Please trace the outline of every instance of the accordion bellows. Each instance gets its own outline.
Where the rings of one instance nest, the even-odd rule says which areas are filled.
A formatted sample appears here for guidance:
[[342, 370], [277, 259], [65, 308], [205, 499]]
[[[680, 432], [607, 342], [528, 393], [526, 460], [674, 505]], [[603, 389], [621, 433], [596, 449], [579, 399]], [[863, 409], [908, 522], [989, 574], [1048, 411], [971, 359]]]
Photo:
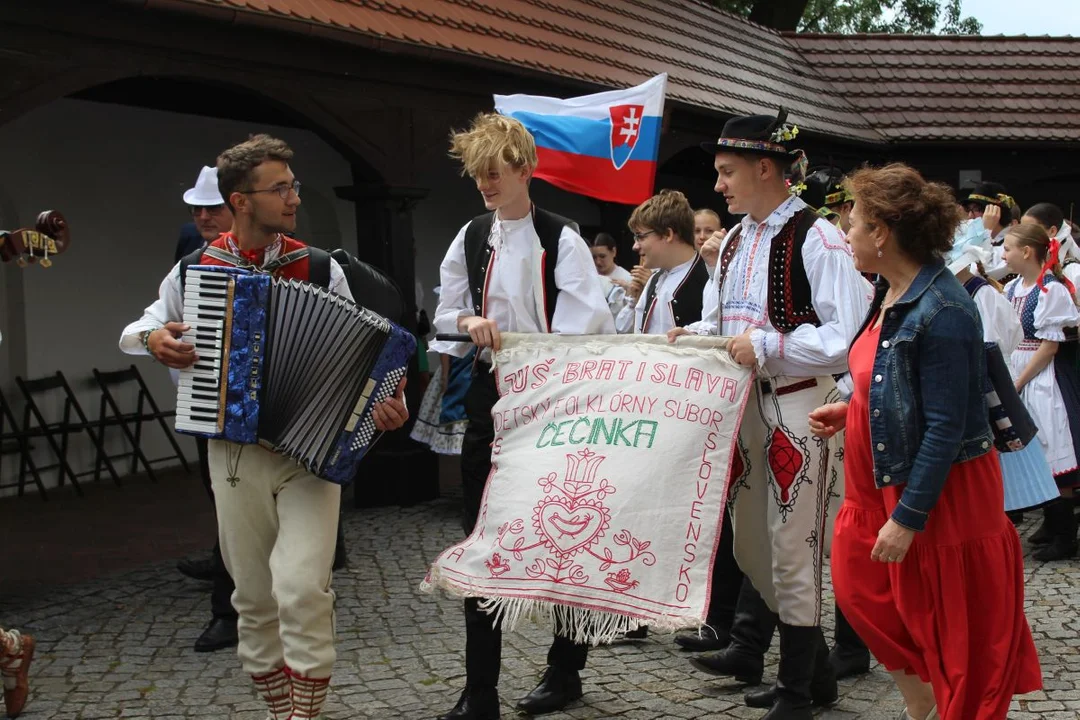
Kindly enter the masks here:
[[245, 444], [263, 442], [297, 461], [316, 476], [339, 484], [352, 480], [358, 463], [375, 440], [376, 431], [371, 414], [375, 404], [393, 395], [417, 346], [412, 335], [399, 326], [343, 297], [313, 285], [234, 267], [190, 266], [185, 280], [183, 321], [191, 327], [184, 340], [194, 344], [200, 361], [180, 373], [175, 429], [181, 432]]

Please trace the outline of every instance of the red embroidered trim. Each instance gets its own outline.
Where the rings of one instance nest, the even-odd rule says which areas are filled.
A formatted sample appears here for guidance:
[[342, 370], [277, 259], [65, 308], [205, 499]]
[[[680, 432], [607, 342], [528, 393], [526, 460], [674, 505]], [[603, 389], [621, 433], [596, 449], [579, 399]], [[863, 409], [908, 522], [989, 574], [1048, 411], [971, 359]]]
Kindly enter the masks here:
[[306, 678], [287, 667], [283, 670], [288, 676], [291, 687], [291, 698], [293, 711], [292, 720], [314, 720], [319, 717], [327, 695], [330, 678]]

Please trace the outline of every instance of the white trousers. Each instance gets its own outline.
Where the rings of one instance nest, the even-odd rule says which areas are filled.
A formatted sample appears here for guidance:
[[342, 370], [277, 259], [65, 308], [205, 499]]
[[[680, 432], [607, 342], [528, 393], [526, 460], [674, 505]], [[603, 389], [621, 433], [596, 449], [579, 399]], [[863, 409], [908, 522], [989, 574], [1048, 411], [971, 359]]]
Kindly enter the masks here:
[[823, 559], [831, 542], [833, 522], [843, 494], [842, 436], [825, 442], [810, 435], [808, 416], [813, 409], [840, 398], [831, 377], [809, 379], [780, 377], [770, 380], [773, 391], [765, 393], [756, 383], [739, 431], [739, 454], [733, 471], [731, 499], [735, 560], [783, 624], [798, 626], [820, 625]]
[[213, 439], [208, 445], [210, 470], [217, 511], [220, 543], [224, 562], [237, 587], [231, 601], [238, 614], [239, 656], [246, 672], [261, 675], [286, 666], [304, 677], [329, 678], [336, 655], [334, 647], [334, 594], [330, 587], [341, 493], [340, 486], [315, 477], [291, 460], [258, 445], [241, 445]]

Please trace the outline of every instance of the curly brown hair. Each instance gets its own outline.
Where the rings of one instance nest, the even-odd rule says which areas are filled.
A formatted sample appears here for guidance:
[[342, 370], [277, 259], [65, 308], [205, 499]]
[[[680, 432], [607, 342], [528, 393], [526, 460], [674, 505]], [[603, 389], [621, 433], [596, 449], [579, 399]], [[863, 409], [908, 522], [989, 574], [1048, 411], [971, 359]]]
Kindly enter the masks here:
[[872, 226], [882, 222], [890, 231], [903, 253], [920, 264], [928, 264], [938, 260], [951, 249], [955, 232], [964, 215], [948, 185], [926, 181], [919, 172], [903, 163], [892, 163], [880, 168], [860, 168], [845, 179], [844, 186], [854, 196], [855, 206], [865, 222]]
[[219, 191], [230, 211], [236, 211], [229, 199], [232, 193], [252, 189], [253, 173], [256, 168], [265, 162], [276, 161], [287, 163], [293, 158], [293, 151], [285, 141], [266, 134], [256, 134], [250, 136], [248, 140], [223, 151], [219, 156], [216, 163]]

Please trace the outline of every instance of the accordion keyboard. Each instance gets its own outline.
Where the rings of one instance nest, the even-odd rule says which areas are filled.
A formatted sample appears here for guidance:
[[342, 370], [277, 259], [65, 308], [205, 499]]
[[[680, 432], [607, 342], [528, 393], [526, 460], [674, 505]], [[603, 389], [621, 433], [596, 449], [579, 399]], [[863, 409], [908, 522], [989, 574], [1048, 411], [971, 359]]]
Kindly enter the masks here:
[[226, 321], [232, 301], [232, 277], [226, 273], [189, 271], [184, 294], [184, 319], [190, 330], [181, 337], [183, 341], [193, 345], [198, 359], [195, 364], [180, 371], [176, 413], [176, 429], [200, 433], [220, 433], [224, 422], [222, 383], [222, 338], [226, 335]]

